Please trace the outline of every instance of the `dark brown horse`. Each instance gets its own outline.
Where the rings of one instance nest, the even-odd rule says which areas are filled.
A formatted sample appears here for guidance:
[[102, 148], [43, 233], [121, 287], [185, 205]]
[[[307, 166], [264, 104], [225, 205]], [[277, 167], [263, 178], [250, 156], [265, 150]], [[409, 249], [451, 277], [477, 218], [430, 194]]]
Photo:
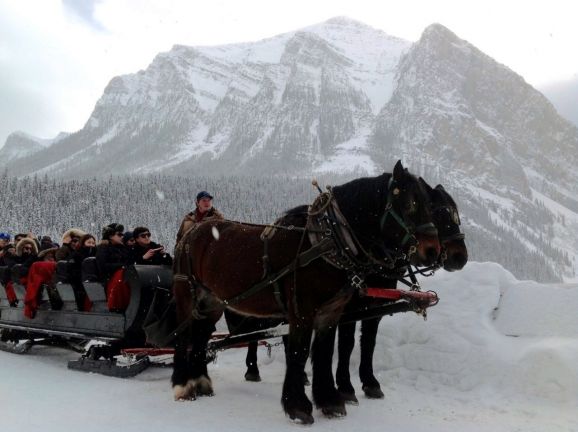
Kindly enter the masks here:
[[[453, 271], [462, 269], [468, 261], [468, 254], [464, 239], [464, 235], [460, 230], [460, 221], [457, 206], [450, 194], [441, 185], [431, 188], [427, 183], [423, 182], [430, 196], [434, 223], [438, 231], [438, 235], [442, 248], [440, 263], [446, 271]], [[376, 340], [376, 335], [381, 318], [362, 320], [360, 338], [360, 353], [359, 376], [362, 384], [362, 388], [367, 398], [382, 398], [384, 395], [373, 372], [373, 357]], [[340, 393], [348, 403], [357, 403], [354, 389], [350, 379], [349, 367], [351, 354], [355, 343], [355, 332], [356, 322], [350, 323], [338, 324], [338, 363], [336, 373], [336, 382]], [[355, 310], [363, 307], [378, 306], [382, 301], [378, 299], [354, 298], [348, 307]], [[389, 288], [395, 288], [398, 281], [394, 279], [386, 279], [378, 277], [368, 279], [367, 284]]]
[[[268, 266], [274, 270], [291, 269], [278, 280], [280, 288], [276, 296], [272, 284], [256, 292], [252, 288], [263, 279], [263, 243], [260, 238], [263, 228], [227, 221], [202, 223], [197, 229], [186, 234], [177, 247], [175, 255], [173, 289], [177, 307], [177, 320], [183, 324], [194, 317], [188, 331], [181, 331], [176, 343], [172, 382], [176, 400], [193, 399], [199, 395], [214, 394], [206, 366], [206, 345], [216, 322], [226, 307], [250, 316], [287, 318], [290, 328], [286, 375], [282, 395], [282, 406], [290, 418], [305, 423], [313, 423], [312, 406], [304, 391], [303, 375], [314, 328], [319, 332], [336, 325], [355, 288], [351, 282], [353, 268], [338, 268], [319, 257], [306, 264], [309, 259], [304, 253], [313, 247], [306, 233], [281, 229], [268, 243]], [[353, 233], [374, 261], [387, 262], [403, 256], [426, 265], [433, 264], [439, 255], [440, 246], [432, 219], [428, 194], [423, 185], [398, 162], [392, 174], [384, 174], [378, 177], [358, 179], [334, 188], [333, 195]], [[316, 404], [328, 416], [344, 413], [343, 402], [336, 391], [315, 388], [315, 368], [313, 395]], [[327, 251], [337, 256], [344, 251]], [[243, 295], [250, 290], [251, 296]]]

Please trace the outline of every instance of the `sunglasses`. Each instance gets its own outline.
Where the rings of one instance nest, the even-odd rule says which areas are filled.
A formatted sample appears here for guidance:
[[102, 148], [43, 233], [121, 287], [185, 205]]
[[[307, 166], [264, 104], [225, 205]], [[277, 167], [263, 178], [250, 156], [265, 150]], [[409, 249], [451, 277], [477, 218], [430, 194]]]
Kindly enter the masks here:
[[118, 232], [113, 235], [120, 237], [123, 237], [123, 233], [122, 232]]
[[79, 241], [79, 239], [77, 238], [72, 238], [70, 242], [71, 243], [78, 243]]
[[141, 233], [143, 234], [139, 234], [138, 237], [141, 238], [149, 238], [151, 237], [151, 233]]

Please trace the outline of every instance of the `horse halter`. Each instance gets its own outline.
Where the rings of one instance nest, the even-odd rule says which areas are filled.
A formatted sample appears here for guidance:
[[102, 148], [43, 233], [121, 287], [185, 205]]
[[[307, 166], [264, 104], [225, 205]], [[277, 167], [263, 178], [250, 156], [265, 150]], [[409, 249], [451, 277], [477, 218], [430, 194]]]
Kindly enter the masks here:
[[395, 182], [393, 176], [389, 179], [388, 188], [387, 200], [383, 216], [381, 217], [380, 226], [381, 231], [383, 232], [387, 219], [390, 215], [405, 232], [404, 236], [401, 243], [402, 247], [411, 241], [411, 246], [416, 247], [418, 243], [415, 234], [423, 233], [429, 235], [437, 235], [438, 232], [436, 226], [431, 222], [419, 225], [414, 227], [412, 224], [407, 224], [404, 220], [393, 207], [393, 202], [394, 196], [399, 194], [399, 188], [395, 187]]
[[450, 241], [457, 240], [465, 240], [465, 234], [461, 232], [459, 227], [461, 224], [458, 211], [456, 207], [449, 205], [441, 205], [433, 208], [431, 213], [438, 213], [444, 210], [449, 215], [450, 219], [445, 225], [453, 228], [450, 230], [448, 230], [447, 234], [442, 232], [438, 232], [439, 240], [442, 245]]

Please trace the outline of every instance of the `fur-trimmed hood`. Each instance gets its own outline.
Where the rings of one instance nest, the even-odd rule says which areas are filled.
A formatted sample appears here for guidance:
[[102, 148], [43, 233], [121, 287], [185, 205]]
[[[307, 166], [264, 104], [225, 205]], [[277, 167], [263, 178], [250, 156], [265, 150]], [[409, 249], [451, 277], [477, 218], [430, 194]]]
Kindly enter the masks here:
[[38, 246], [35, 240], [31, 238], [27, 237], [21, 239], [16, 246], [16, 255], [18, 256], [22, 256], [23, 249], [25, 245], [31, 245], [33, 250], [33, 255], [38, 255]]
[[77, 228], [72, 228], [68, 230], [63, 234], [61, 241], [62, 244], [66, 244], [70, 242], [70, 241], [73, 236], [79, 238], [83, 237], [83, 236], [87, 233], [82, 230]]
[[53, 248], [49, 248], [41, 250], [38, 254], [38, 258], [41, 259], [42, 259], [47, 255], [51, 253], [55, 255], [56, 255], [56, 252], [60, 249], [57, 247], [51, 247]]

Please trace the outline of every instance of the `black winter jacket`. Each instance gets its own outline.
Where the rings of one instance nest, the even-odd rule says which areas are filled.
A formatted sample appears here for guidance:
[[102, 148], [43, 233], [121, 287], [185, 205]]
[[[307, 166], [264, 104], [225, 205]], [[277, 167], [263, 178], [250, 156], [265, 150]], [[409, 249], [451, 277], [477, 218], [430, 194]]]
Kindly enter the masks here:
[[134, 264], [134, 258], [130, 250], [123, 244], [118, 245], [116, 244], [102, 244], [97, 247], [96, 258], [96, 262], [99, 273], [100, 279], [104, 281], [108, 281], [114, 272], [120, 268]]

